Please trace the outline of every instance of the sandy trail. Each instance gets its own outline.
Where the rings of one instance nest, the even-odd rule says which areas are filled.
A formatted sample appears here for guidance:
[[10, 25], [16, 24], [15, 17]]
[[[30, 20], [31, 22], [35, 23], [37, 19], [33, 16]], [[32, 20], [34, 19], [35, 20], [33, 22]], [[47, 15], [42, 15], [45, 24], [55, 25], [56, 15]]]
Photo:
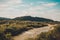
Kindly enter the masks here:
[[13, 37], [14, 40], [24, 40], [28, 38], [33, 38], [40, 34], [42, 32], [49, 32], [47, 31], [51, 30], [51, 28], [47, 26], [46, 27], [36, 28], [29, 30], [17, 36]]

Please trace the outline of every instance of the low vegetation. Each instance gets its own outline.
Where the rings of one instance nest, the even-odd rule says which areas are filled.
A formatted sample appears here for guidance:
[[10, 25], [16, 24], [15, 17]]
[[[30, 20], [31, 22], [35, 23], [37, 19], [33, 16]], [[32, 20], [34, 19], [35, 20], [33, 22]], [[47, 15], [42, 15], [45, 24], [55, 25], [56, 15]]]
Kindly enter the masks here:
[[54, 29], [48, 32], [43, 32], [34, 39], [32, 38], [28, 38], [28, 40], [60, 40], [60, 25], [58, 25], [54, 27]]
[[24, 32], [25, 31], [35, 28], [37, 28], [47, 26], [47, 24], [44, 24], [40, 22], [36, 22], [28, 21], [15, 21], [11, 20], [5, 23], [4, 21], [1, 25], [0, 23], [0, 40], [6, 40], [4, 39], [9, 40], [11, 36], [15, 36], [20, 34]]
[[[25, 31], [29, 30], [34, 28], [40, 28], [40, 27], [48, 26], [48, 24], [55, 24], [56, 22], [54, 22], [53, 20], [50, 20], [50, 19], [45, 19], [46, 18], [30, 17], [30, 16], [27, 16], [26, 17], [25, 16], [20, 18], [18, 17], [13, 19], [9, 19], [8, 18], [6, 19], [6, 18], [0, 18], [0, 40], [11, 40], [11, 39], [13, 36], [19, 35], [19, 34], [23, 33]], [[49, 32], [46, 33], [42, 33], [38, 36], [38, 38], [36, 38], [36, 40], [55, 40], [56, 36], [58, 36], [57, 34], [60, 33], [60, 29], [58, 27], [55, 27], [55, 29]], [[33, 40], [32, 38], [29, 38], [28, 40]], [[60, 23], [60, 22], [57, 22], [57, 23]], [[60, 27], [60, 26], [59, 26]], [[58, 37], [57, 37], [58, 38]], [[35, 39], [34, 40], [35, 40]]]

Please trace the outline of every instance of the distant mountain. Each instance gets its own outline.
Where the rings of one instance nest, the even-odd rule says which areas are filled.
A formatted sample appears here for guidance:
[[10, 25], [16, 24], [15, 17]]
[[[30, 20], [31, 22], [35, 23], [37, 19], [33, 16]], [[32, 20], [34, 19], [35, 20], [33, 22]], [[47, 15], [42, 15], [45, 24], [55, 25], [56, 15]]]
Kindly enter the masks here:
[[51, 22], [49, 21], [53, 22], [53, 20], [44, 18], [39, 17], [35, 17], [27, 16], [21, 16], [23, 17], [18, 17], [14, 18], [14, 20], [18, 20], [25, 21], [35, 21], [46, 22]]
[[0, 20], [10, 20], [10, 18], [0, 17]]

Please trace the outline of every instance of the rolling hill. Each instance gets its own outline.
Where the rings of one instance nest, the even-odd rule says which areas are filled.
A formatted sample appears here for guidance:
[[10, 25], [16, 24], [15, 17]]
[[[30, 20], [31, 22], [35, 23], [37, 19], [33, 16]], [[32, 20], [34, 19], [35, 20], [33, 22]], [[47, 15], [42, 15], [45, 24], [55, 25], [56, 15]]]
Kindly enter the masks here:
[[21, 17], [17, 17], [12, 20], [16, 20], [25, 21], [34, 21], [45, 22], [53, 22], [53, 20], [45, 18], [37, 17], [27, 16], [23, 16]]

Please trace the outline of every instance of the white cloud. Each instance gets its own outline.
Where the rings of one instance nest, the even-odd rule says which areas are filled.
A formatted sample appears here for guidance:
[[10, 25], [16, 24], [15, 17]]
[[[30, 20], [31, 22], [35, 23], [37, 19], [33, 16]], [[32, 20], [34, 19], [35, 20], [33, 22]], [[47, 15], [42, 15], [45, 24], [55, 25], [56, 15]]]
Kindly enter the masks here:
[[29, 9], [25, 10], [25, 13], [29, 15], [42, 17], [49, 18], [55, 20], [59, 20], [60, 10], [56, 9], [52, 9], [54, 8], [50, 9], [50, 7], [53, 7], [57, 5], [56, 3], [48, 3], [46, 4], [42, 5], [44, 4], [42, 4], [38, 6], [33, 7], [31, 6], [30, 5]]
[[22, 0], [9, 0], [8, 2], [4, 3], [0, 3], [0, 8], [6, 7], [10, 7], [14, 6], [19, 5], [22, 3]]
[[[39, 12], [36, 11], [35, 16], [38, 15], [36, 16], [43, 17], [55, 20], [60, 20], [59, 16], [60, 18], [60, 10], [56, 9], [49, 9], [51, 10], [47, 10]], [[34, 15], [34, 14], [33, 13], [33, 15]]]
[[31, 5], [29, 9], [30, 10], [45, 10], [51, 8], [52, 8], [58, 4], [56, 3], [44, 3], [43, 1], [43, 3], [37, 6], [32, 7]]
[[41, 5], [48, 7], [52, 7], [57, 5], [57, 3], [46, 3]]
[[[26, 15], [30, 15], [35, 16], [44, 17], [56, 20], [56, 19], [59, 20], [60, 20], [59, 18], [58, 18], [60, 14], [59, 15], [60, 11], [60, 10], [56, 9], [47, 10], [50, 9], [52, 7], [56, 6], [58, 4], [56, 3], [47, 3], [41, 2], [41, 4], [36, 6], [31, 6], [35, 4], [33, 3], [29, 4], [31, 5], [27, 4], [21, 4], [23, 3], [22, 0], [9, 0], [9, 1], [3, 4], [0, 4], [0, 16], [4, 15], [2, 16], [7, 17], [11, 17], [9, 18], [20, 16]], [[24, 8], [23, 9], [23, 7], [24, 7]], [[20, 9], [17, 9], [18, 8]], [[22, 9], [21, 10], [21, 8], [22, 8]]]
[[6, 3], [13, 5], [19, 4], [22, 3], [22, 0], [10, 0]]

